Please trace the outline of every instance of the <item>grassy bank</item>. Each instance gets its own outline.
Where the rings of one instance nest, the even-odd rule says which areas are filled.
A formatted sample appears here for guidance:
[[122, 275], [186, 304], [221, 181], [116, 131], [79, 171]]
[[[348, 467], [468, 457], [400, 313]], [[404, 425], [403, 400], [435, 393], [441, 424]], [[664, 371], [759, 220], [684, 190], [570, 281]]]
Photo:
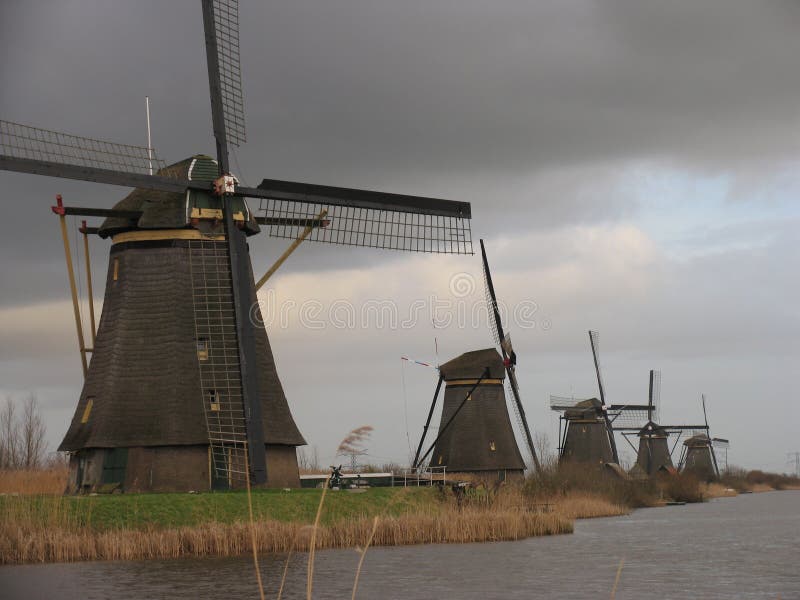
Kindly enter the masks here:
[[[0, 497], [0, 565], [39, 562], [239, 555], [250, 551], [250, 533], [247, 517], [247, 497], [241, 492], [205, 494], [165, 494], [76, 497], [28, 495]], [[546, 512], [516, 502], [523, 496], [510, 492], [488, 500], [483, 494], [461, 501], [430, 488], [375, 488], [362, 493], [328, 492], [315, 542], [318, 549], [362, 546], [372, 531], [374, 517], [378, 517], [372, 545], [398, 545], [428, 543], [456, 543], [509, 540], [572, 532], [572, 521], [556, 511]], [[321, 490], [294, 490], [290, 492], [262, 491], [253, 492], [256, 542], [260, 552], [283, 552], [307, 549]]]
[[[574, 519], [625, 515], [635, 508], [661, 505], [670, 500], [694, 502], [742, 491], [744, 487], [768, 486], [763, 475], [727, 479], [708, 485], [688, 475], [661, 477], [649, 480], [623, 480], [602, 471], [573, 467], [553, 467], [517, 486], [472, 490], [457, 498], [449, 489], [423, 488], [374, 488], [361, 493], [327, 492], [316, 536], [316, 548], [362, 547], [371, 537], [373, 545], [499, 541], [572, 532]], [[242, 491], [195, 494], [132, 494], [62, 497], [63, 471], [0, 473], [0, 564], [65, 561], [135, 559], [241, 555], [251, 551], [247, 496]], [[283, 552], [307, 550], [322, 493], [319, 489], [288, 490], [256, 490], [252, 496], [256, 544], [260, 552]], [[793, 478], [769, 476], [770, 483], [791, 489], [797, 482]]]

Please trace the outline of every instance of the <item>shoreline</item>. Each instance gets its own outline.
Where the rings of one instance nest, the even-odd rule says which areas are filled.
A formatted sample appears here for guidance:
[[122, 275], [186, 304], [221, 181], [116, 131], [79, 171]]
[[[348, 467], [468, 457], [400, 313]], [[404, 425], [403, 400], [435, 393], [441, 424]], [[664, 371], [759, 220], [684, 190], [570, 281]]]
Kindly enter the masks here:
[[[245, 517], [246, 494], [239, 492], [216, 494], [165, 494], [76, 497], [54, 496], [0, 496], [0, 565], [14, 565], [105, 560], [145, 560], [244, 555], [252, 552], [250, 524]], [[573, 533], [575, 519], [625, 516], [637, 508], [664, 507], [664, 498], [639, 506], [628, 506], [593, 492], [574, 491], [550, 498], [529, 498], [518, 488], [505, 488], [493, 496], [479, 497], [461, 506], [452, 498], [432, 488], [375, 488], [357, 495], [344, 491], [327, 494], [322, 521], [316, 532], [316, 549], [359, 548], [372, 536], [372, 545], [378, 546], [509, 541], [542, 536]], [[255, 536], [259, 553], [283, 553], [308, 550], [313, 528], [313, 516], [321, 495], [318, 489], [292, 492], [260, 491], [253, 494], [256, 509]], [[703, 485], [702, 500], [740, 495], [720, 484]], [[780, 490], [758, 488], [757, 492]]]

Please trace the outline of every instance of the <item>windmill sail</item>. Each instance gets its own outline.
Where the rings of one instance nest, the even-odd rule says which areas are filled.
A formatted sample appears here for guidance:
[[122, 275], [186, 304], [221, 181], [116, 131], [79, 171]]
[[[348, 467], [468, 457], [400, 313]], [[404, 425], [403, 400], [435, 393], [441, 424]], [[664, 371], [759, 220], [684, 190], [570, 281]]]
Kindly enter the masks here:
[[488, 305], [490, 309], [489, 321], [495, 341], [500, 348], [514, 402], [513, 406], [518, 425], [524, 434], [530, 455], [536, 470], [541, 472], [541, 468], [523, 406], [521, 401], [519, 389], [515, 373], [516, 355], [511, 346], [510, 336], [504, 333], [501, 320], [493, 283], [483, 240], [480, 240], [484, 279]]
[[224, 134], [225, 142], [238, 146], [246, 141], [240, 59], [238, 0], [203, 0], [203, 12], [209, 74], [212, 90], [212, 113], [214, 121], [214, 133], [218, 140]]
[[590, 342], [592, 350], [599, 390], [601, 402], [603, 410], [603, 415], [607, 426], [609, 439], [614, 463], [619, 463], [619, 457], [614, 434], [611, 418], [608, 413], [608, 409], [605, 399], [605, 387], [603, 381], [599, 360], [599, 333], [596, 331], [589, 331]]

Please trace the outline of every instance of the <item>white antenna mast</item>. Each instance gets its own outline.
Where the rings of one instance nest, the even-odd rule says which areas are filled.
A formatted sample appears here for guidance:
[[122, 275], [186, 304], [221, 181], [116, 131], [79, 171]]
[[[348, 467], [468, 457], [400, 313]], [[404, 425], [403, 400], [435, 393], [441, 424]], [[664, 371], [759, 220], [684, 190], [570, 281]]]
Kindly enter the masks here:
[[151, 136], [150, 113], [150, 107], [149, 96], [146, 96], [146, 110], [147, 132], [147, 147], [148, 151], [149, 173], [151, 175], [153, 174], [152, 161], [152, 151]]

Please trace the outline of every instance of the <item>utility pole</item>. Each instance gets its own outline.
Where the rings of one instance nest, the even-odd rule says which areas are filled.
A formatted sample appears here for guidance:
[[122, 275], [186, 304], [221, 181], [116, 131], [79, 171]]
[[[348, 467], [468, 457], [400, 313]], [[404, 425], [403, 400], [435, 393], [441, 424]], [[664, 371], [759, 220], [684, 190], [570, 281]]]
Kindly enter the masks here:
[[793, 452], [787, 453], [788, 460], [786, 461], [789, 463], [794, 462], [795, 470], [795, 476], [800, 478], [800, 452], [797, 451]]

